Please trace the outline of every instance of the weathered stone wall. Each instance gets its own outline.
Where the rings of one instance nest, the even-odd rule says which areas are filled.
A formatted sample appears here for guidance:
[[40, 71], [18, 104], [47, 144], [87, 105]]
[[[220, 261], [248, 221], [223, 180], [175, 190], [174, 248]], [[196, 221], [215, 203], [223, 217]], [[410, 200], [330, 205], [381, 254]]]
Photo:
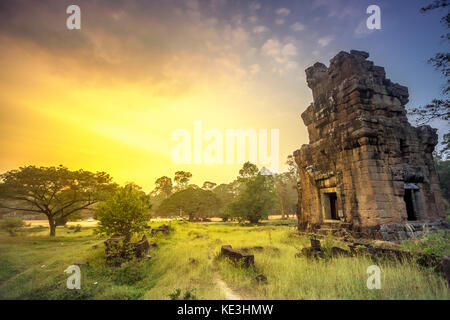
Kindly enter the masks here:
[[[308, 130], [310, 143], [294, 153], [300, 172], [298, 216], [300, 230], [314, 229], [327, 222], [343, 223], [355, 233], [364, 236], [381, 237], [380, 228], [383, 225], [406, 224], [408, 217], [404, 197], [406, 189], [413, 188], [414, 208], [418, 221], [438, 222], [445, 218], [444, 208], [432, 157], [432, 153], [438, 140], [436, 130], [428, 126], [412, 127], [407, 120], [405, 106], [408, 102], [408, 89], [387, 79], [384, 69], [367, 60], [369, 54], [359, 51], [341, 52], [330, 61], [330, 67], [317, 63], [306, 70], [308, 86], [312, 89], [314, 101], [301, 116]], [[331, 222], [323, 212], [329, 212], [329, 203], [323, 199], [333, 192], [337, 195], [336, 206], [337, 217]]]

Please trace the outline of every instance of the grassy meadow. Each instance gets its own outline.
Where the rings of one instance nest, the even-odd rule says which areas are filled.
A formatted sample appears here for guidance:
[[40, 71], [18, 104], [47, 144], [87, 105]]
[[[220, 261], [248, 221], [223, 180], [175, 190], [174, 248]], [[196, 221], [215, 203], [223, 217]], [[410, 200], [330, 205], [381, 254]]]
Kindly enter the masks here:
[[[299, 235], [296, 229], [295, 220], [277, 220], [251, 226], [232, 223], [193, 223], [182, 221], [170, 221], [171, 233], [167, 235], [147, 236], [150, 241], [157, 242], [158, 246], [150, 250], [151, 259], [145, 259], [124, 264], [119, 268], [105, 267], [104, 239], [95, 235], [92, 228], [82, 227], [80, 232], [68, 227], [58, 227], [56, 237], [50, 238], [46, 227], [29, 227], [17, 237], [11, 237], [4, 233], [0, 233], [0, 299], [176, 299], [295, 299], [450, 299], [450, 291], [444, 278], [431, 270], [420, 267], [415, 264], [386, 261], [377, 264], [381, 269], [381, 290], [369, 290], [366, 286], [368, 275], [365, 270], [374, 263], [366, 257], [336, 258], [316, 261], [294, 256], [304, 247], [310, 246], [307, 235]], [[238, 268], [226, 259], [220, 257], [220, 247], [228, 243], [237, 249], [246, 248], [255, 255], [255, 269]], [[82, 278], [80, 290], [67, 290], [66, 285], [67, 274], [63, 271], [78, 260], [88, 260], [90, 264], [81, 266]], [[329, 237], [322, 240], [323, 247], [339, 246], [345, 248], [345, 244]], [[261, 273], [267, 277], [267, 282], [258, 283], [254, 278]], [[167, 222], [150, 222], [152, 228]]]

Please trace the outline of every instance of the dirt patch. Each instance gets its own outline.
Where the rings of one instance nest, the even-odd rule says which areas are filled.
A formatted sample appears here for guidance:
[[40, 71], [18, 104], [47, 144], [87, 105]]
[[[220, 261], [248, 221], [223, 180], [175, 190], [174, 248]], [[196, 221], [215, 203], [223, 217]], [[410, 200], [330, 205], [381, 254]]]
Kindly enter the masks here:
[[213, 258], [211, 258], [215, 255], [211, 252], [208, 256], [208, 259], [212, 260], [211, 261], [211, 267], [214, 273], [213, 280], [216, 285], [224, 294], [226, 299], [229, 300], [243, 300], [243, 297], [233, 290], [227, 285], [225, 281], [222, 280], [218, 272], [218, 270], [217, 266], [214, 262]]

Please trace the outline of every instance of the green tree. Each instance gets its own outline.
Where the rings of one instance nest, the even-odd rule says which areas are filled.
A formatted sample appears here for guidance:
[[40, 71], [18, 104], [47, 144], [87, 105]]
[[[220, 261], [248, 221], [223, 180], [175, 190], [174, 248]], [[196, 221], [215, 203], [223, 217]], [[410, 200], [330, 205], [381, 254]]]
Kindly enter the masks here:
[[204, 190], [198, 187], [191, 186], [183, 190], [176, 192], [162, 202], [157, 211], [158, 214], [163, 216], [186, 215], [188, 216], [190, 221], [192, 221], [196, 218], [212, 217], [217, 211], [220, 204], [219, 200], [213, 192], [208, 190]]
[[161, 195], [164, 199], [170, 196], [172, 192], [173, 188], [172, 182], [171, 178], [167, 177], [168, 176], [164, 176], [159, 178], [155, 181], [155, 187], [153, 191], [152, 190], [152, 195], [155, 196]]
[[[448, 97], [450, 93], [450, 52], [440, 52], [428, 61], [447, 79], [446, 83], [442, 89], [442, 98], [435, 99], [429, 104], [412, 110], [412, 114], [418, 116], [418, 122], [424, 124], [436, 119], [440, 119], [444, 121], [450, 122], [450, 101]], [[429, 5], [420, 9], [423, 14], [433, 10], [442, 9], [446, 10], [446, 15], [441, 18], [441, 22], [447, 30], [450, 29], [450, 11], [446, 9], [450, 6], [450, 2], [447, 0], [435, 0]], [[444, 136], [443, 149], [444, 156], [448, 155], [450, 151], [450, 132]], [[450, 42], [450, 33], [448, 32], [441, 37], [446, 42]]]
[[[42, 213], [48, 218], [50, 229], [50, 236], [55, 236], [56, 230], [56, 226], [63, 224], [68, 220], [70, 216], [82, 210], [91, 208], [93, 205], [106, 198], [114, 191], [117, 186], [112, 182], [112, 178], [104, 172], [100, 172], [94, 173], [82, 170], [72, 171], [62, 166], [54, 167], [44, 167], [26, 166], [0, 175], [0, 200], [4, 200], [0, 203], [1, 208], [20, 211]], [[14, 206], [9, 203], [14, 200]]]
[[252, 223], [256, 223], [263, 219], [267, 218], [269, 213], [276, 203], [276, 197], [273, 188], [273, 178], [270, 176], [266, 176], [259, 174], [247, 180], [242, 191], [238, 196], [237, 200], [229, 204], [223, 211], [228, 212], [234, 217], [236, 217], [241, 220], [246, 220]]
[[11, 236], [15, 236], [19, 230], [25, 226], [25, 225], [24, 221], [20, 218], [12, 217], [8, 217], [1, 220], [0, 221], [0, 229], [1, 229], [8, 232]]
[[148, 196], [138, 188], [131, 185], [126, 185], [126, 186], [118, 189], [113, 196], [106, 201], [99, 204], [96, 214], [96, 218], [99, 220], [99, 224], [97, 228], [97, 233], [109, 236], [119, 235], [124, 237], [124, 243], [128, 243], [134, 234], [143, 232], [146, 229], [148, 221], [150, 217], [149, 212], [151, 205]]
[[208, 181], [205, 181], [203, 184], [202, 188], [206, 190], [213, 190], [217, 185], [216, 183]]
[[176, 191], [180, 191], [184, 189], [186, 189], [189, 184], [190, 179], [192, 178], [192, 174], [189, 172], [182, 171], [178, 171], [176, 172], [175, 173], [174, 181], [175, 183], [175, 187]]
[[435, 165], [437, 173], [439, 178], [442, 195], [446, 209], [447, 217], [450, 221], [450, 160], [444, 160], [441, 154], [435, 154]]
[[250, 162], [246, 162], [240, 170], [238, 179], [246, 179], [255, 177], [259, 172], [259, 171], [258, 167]]
[[283, 219], [287, 215], [292, 214], [295, 210], [297, 201], [296, 180], [294, 176], [289, 172], [274, 175], [274, 189], [277, 196], [279, 208]]
[[291, 176], [297, 180], [299, 177], [299, 169], [297, 163], [296, 163], [293, 155], [290, 155], [287, 157], [286, 164], [288, 167], [288, 172], [289, 172]]

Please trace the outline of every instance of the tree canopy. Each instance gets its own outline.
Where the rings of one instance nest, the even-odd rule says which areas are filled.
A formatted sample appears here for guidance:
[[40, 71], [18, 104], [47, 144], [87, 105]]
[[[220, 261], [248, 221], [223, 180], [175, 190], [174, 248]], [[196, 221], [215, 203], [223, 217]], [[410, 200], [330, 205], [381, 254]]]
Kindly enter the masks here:
[[160, 195], [164, 198], [166, 198], [170, 196], [172, 192], [173, 188], [172, 182], [171, 178], [167, 177], [168, 176], [164, 176], [159, 178], [155, 181], [155, 187], [153, 191], [152, 190], [152, 195], [156, 196]]
[[184, 189], [186, 189], [189, 184], [190, 179], [192, 178], [192, 174], [189, 172], [182, 171], [178, 171], [176, 172], [175, 173], [174, 181], [175, 183], [175, 187], [176, 191], [180, 191]]
[[224, 213], [237, 218], [241, 221], [246, 220], [252, 223], [257, 223], [262, 219], [267, 218], [269, 213], [276, 203], [276, 196], [273, 187], [273, 177], [262, 175], [259, 173], [253, 177], [246, 178], [242, 190], [235, 201], [228, 204], [224, 209]]
[[[434, 99], [427, 105], [412, 109], [412, 113], [418, 117], [418, 122], [425, 124], [435, 119], [439, 119], [445, 121], [450, 122], [450, 101], [448, 97], [450, 93], [450, 52], [440, 52], [435, 54], [435, 56], [429, 60], [429, 63], [433, 65], [437, 71], [441, 72], [446, 80], [446, 82], [442, 89], [442, 97]], [[450, 7], [450, 2], [447, 0], [435, 0], [430, 4], [420, 9], [423, 14], [433, 10], [444, 9]], [[444, 141], [442, 142], [443, 148], [442, 152], [445, 157], [450, 153], [450, 133], [447, 133], [444, 137]], [[447, 10], [445, 15], [441, 19], [442, 24], [448, 31], [450, 28], [450, 11]], [[447, 44], [450, 40], [450, 33], [448, 32], [441, 37]]]
[[166, 216], [187, 215], [190, 221], [194, 220], [194, 218], [202, 218], [214, 216], [218, 209], [220, 204], [220, 201], [212, 191], [206, 190], [196, 187], [191, 186], [183, 190], [176, 192], [162, 202], [157, 211], [158, 215]]
[[108, 236], [119, 235], [124, 237], [127, 243], [135, 233], [139, 233], [145, 230], [150, 216], [149, 210], [151, 206], [148, 196], [138, 188], [136, 188], [132, 185], [126, 185], [126, 186], [118, 189], [113, 196], [106, 201], [99, 204], [96, 213], [96, 217], [99, 221], [97, 232]]
[[[116, 189], [117, 185], [112, 182], [112, 178], [105, 172], [100, 172], [94, 173], [83, 170], [72, 171], [63, 166], [53, 167], [46, 167], [26, 166], [16, 170], [12, 170], [0, 175], [0, 207], [12, 210], [31, 212], [38, 213], [43, 213], [48, 218], [50, 229], [50, 236], [55, 236], [57, 225], [63, 224], [68, 220], [70, 216], [84, 209], [88, 209], [100, 201], [105, 199]], [[15, 202], [13, 206], [11, 200]]]

